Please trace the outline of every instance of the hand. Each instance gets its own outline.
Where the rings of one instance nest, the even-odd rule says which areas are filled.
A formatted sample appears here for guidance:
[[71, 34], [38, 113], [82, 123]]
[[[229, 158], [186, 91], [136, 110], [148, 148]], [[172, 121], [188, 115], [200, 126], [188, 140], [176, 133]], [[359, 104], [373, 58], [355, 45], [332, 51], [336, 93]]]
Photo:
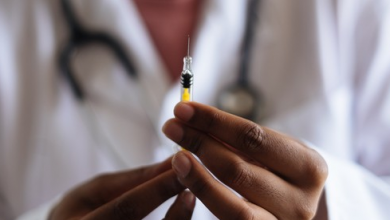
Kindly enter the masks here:
[[173, 167], [181, 183], [190, 189], [208, 208], [215, 215], [220, 219], [270, 219], [307, 220], [312, 219], [316, 212], [318, 203], [327, 175], [327, 165], [319, 154], [293, 138], [287, 136], [258, 125], [249, 121], [198, 103], [192, 102], [188, 103], [180, 103], [174, 108], [175, 118], [170, 120], [164, 125], [163, 131], [171, 139], [197, 156], [215, 177], [241, 195], [242, 199], [218, 181], [187, 151], [182, 151], [176, 154], [172, 161]]
[[195, 204], [195, 197], [189, 192], [183, 191], [184, 187], [178, 182], [177, 177], [171, 168], [170, 159], [169, 159], [160, 164], [119, 173], [109, 174], [102, 175], [93, 179], [70, 191], [63, 199], [53, 210], [50, 216], [50, 220], [75, 219], [141, 219], [147, 215], [165, 201], [176, 194], [180, 194], [167, 213], [165, 219], [191, 219], [192, 214]]

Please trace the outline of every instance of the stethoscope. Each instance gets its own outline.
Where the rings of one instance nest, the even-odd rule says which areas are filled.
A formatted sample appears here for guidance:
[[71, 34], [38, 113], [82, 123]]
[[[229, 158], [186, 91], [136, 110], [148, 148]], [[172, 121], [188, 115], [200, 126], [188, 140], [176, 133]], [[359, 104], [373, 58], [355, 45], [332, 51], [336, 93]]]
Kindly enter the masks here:
[[240, 66], [238, 72], [239, 73], [236, 82], [222, 89], [217, 96], [217, 107], [222, 110], [233, 114], [253, 121], [257, 121], [263, 117], [261, 109], [263, 105], [263, 98], [255, 88], [250, 84], [248, 74], [249, 76], [249, 69], [251, 58], [254, 35], [255, 35], [257, 16], [257, 12], [260, 0], [250, 0], [247, 12], [247, 20], [245, 30], [245, 32], [241, 54]]
[[[224, 88], [218, 93], [216, 100], [216, 104], [219, 109], [254, 121], [258, 120], [263, 115], [259, 114], [263, 99], [256, 90], [250, 83], [248, 77], [253, 41], [255, 30], [257, 12], [260, 0], [250, 0], [248, 7], [247, 19], [243, 44], [241, 53], [239, 73], [235, 83]], [[60, 53], [59, 64], [60, 71], [70, 86], [73, 94], [80, 102], [84, 102], [86, 98], [85, 92], [77, 80], [71, 67], [70, 63], [72, 55], [78, 48], [92, 44], [102, 44], [110, 48], [125, 69], [128, 76], [133, 80], [137, 80], [138, 76], [138, 72], [124, 50], [120, 43], [107, 33], [98, 32], [94, 32], [87, 30], [79, 23], [71, 4], [69, 0], [61, 0], [61, 6], [65, 16], [65, 20], [69, 27], [70, 31], [70, 38], [67, 44]]]

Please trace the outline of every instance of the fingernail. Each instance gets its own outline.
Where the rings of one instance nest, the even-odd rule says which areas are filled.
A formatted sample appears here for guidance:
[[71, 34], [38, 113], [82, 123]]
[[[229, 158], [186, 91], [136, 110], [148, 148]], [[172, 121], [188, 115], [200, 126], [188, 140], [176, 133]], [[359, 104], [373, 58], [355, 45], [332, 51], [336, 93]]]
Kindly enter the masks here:
[[193, 116], [195, 111], [193, 107], [189, 104], [184, 102], [181, 102], [177, 104], [174, 110], [174, 113], [176, 117], [184, 121], [189, 121]]
[[193, 210], [195, 206], [195, 197], [191, 192], [187, 191], [183, 193], [181, 200], [189, 210]]
[[172, 164], [173, 168], [177, 175], [181, 178], [185, 178], [188, 174], [190, 170], [192, 165], [188, 157], [182, 152], [178, 152], [173, 158], [172, 160]]
[[163, 127], [162, 130], [167, 137], [171, 139], [171, 140], [175, 142], [179, 142], [182, 140], [183, 134], [184, 132], [182, 127], [176, 122], [171, 120], [167, 122], [166, 122]]

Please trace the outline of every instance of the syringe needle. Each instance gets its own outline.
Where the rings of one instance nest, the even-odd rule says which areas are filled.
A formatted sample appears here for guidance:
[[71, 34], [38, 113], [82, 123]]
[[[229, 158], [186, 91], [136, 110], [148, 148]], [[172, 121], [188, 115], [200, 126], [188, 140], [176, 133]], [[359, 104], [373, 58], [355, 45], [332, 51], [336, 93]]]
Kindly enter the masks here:
[[183, 70], [181, 74], [182, 94], [181, 92], [182, 97], [181, 100], [184, 101], [192, 101], [192, 93], [193, 75], [191, 66], [192, 62], [192, 58], [190, 56], [190, 38], [188, 34], [187, 56], [183, 58]]
[[190, 57], [190, 37], [188, 34], [188, 44], [187, 53], [187, 57]]

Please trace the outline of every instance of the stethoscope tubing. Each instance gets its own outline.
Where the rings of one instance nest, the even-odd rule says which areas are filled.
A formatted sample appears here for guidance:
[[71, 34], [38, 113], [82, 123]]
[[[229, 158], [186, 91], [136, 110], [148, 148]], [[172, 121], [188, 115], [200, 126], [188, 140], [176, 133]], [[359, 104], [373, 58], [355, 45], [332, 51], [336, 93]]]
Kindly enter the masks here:
[[241, 53], [241, 57], [240, 66], [237, 82], [239, 84], [245, 86], [249, 84], [248, 80], [249, 76], [249, 68], [252, 56], [251, 56], [254, 37], [256, 28], [254, 28], [256, 24], [257, 18], [257, 11], [259, 6], [260, 0], [251, 0], [248, 6], [247, 19], [245, 30], [245, 33], [243, 41], [243, 45]]
[[61, 52], [59, 59], [59, 65], [60, 71], [65, 78], [69, 83], [76, 98], [80, 101], [85, 101], [85, 93], [82, 88], [80, 84], [79, 84], [71, 67], [71, 59], [74, 52], [80, 47], [86, 46], [90, 44], [102, 44], [110, 48], [117, 58], [121, 63], [125, 69], [128, 76], [133, 80], [137, 80], [138, 76], [136, 69], [134, 65], [131, 61], [126, 53], [120, 43], [111, 36], [105, 33], [88, 31], [82, 27], [78, 20], [70, 3], [70, 0], [61, 0], [61, 4], [64, 12], [65, 19], [68, 24], [70, 28], [70, 39], [67, 44]]

